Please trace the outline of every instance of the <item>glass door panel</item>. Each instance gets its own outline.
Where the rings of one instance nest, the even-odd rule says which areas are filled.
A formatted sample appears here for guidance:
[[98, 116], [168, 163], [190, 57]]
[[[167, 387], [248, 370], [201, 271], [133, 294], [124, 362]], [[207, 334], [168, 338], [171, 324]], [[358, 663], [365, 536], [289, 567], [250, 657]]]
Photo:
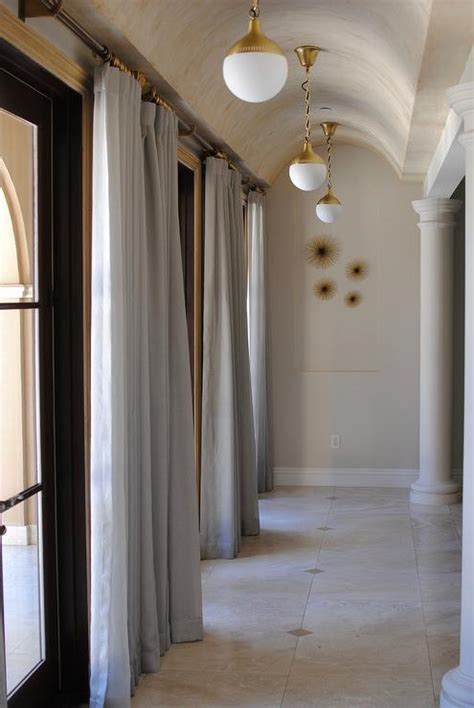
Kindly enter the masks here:
[[[38, 313], [36, 309], [0, 309], [0, 498], [4, 501], [41, 480], [40, 467], [38, 381], [39, 370], [37, 361], [38, 347]], [[15, 515], [9, 517], [14, 524]], [[3, 543], [9, 543], [6, 536]]]
[[41, 492], [2, 514], [2, 522], [8, 530], [3, 537], [2, 554], [3, 583], [4, 595], [3, 599], [7, 695], [11, 694], [45, 658], [42, 547], [41, 518]]

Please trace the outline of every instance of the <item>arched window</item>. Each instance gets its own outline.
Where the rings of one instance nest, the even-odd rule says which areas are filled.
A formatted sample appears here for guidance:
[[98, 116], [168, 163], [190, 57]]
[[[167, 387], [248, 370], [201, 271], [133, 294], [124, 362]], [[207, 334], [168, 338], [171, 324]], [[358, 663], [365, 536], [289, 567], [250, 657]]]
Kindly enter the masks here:
[[3, 159], [0, 157], [0, 301], [13, 300], [17, 301], [31, 298], [32, 292], [28, 247], [24, 221], [20, 204], [14, 184]]

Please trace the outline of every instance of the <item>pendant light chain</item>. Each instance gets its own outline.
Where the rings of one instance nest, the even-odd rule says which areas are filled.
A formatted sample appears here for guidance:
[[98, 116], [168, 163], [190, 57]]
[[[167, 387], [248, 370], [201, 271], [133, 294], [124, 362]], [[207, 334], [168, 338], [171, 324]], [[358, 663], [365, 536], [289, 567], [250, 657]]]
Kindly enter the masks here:
[[249, 11], [249, 15], [250, 19], [256, 19], [259, 17], [260, 13], [259, 4], [259, 0], [253, 0], [253, 2]]
[[331, 137], [332, 136], [328, 135], [326, 140], [327, 144], [327, 179], [328, 191], [331, 191], [332, 187], [332, 146]]
[[305, 81], [301, 85], [305, 93], [305, 143], [311, 143], [311, 127], [310, 110], [310, 106], [311, 96], [309, 83], [310, 79], [310, 70], [308, 66], [306, 69], [306, 77]]

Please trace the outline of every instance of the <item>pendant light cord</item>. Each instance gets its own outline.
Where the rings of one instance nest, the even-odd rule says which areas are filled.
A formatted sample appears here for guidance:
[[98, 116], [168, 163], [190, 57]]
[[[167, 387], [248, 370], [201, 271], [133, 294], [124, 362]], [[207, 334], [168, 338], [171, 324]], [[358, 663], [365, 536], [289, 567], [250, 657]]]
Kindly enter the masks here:
[[326, 139], [327, 145], [327, 179], [328, 191], [332, 191], [332, 144], [330, 135], [328, 135]]
[[305, 143], [310, 143], [311, 139], [311, 131], [310, 108], [310, 104], [311, 96], [309, 83], [310, 79], [310, 70], [308, 66], [306, 69], [306, 78], [301, 86], [305, 93]]

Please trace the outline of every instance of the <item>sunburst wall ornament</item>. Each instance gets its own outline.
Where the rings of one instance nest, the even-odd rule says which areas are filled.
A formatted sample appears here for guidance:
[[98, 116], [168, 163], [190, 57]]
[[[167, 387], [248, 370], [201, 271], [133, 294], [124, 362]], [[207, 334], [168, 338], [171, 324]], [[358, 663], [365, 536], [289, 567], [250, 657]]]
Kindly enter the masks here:
[[356, 291], [353, 291], [346, 294], [345, 299], [346, 306], [353, 308], [353, 307], [357, 307], [362, 301], [362, 296], [360, 292]]
[[345, 269], [346, 275], [349, 279], [356, 280], [363, 280], [368, 277], [369, 272], [369, 268], [367, 262], [363, 260], [359, 259], [355, 259], [347, 264]]
[[306, 260], [312, 265], [316, 267], [325, 269], [334, 265], [339, 257], [341, 249], [337, 241], [333, 238], [329, 236], [317, 236], [310, 241], [306, 246]]
[[337, 291], [337, 286], [334, 280], [330, 279], [322, 279], [314, 284], [313, 289], [314, 294], [318, 299], [323, 300], [327, 300], [332, 299], [335, 295]]

